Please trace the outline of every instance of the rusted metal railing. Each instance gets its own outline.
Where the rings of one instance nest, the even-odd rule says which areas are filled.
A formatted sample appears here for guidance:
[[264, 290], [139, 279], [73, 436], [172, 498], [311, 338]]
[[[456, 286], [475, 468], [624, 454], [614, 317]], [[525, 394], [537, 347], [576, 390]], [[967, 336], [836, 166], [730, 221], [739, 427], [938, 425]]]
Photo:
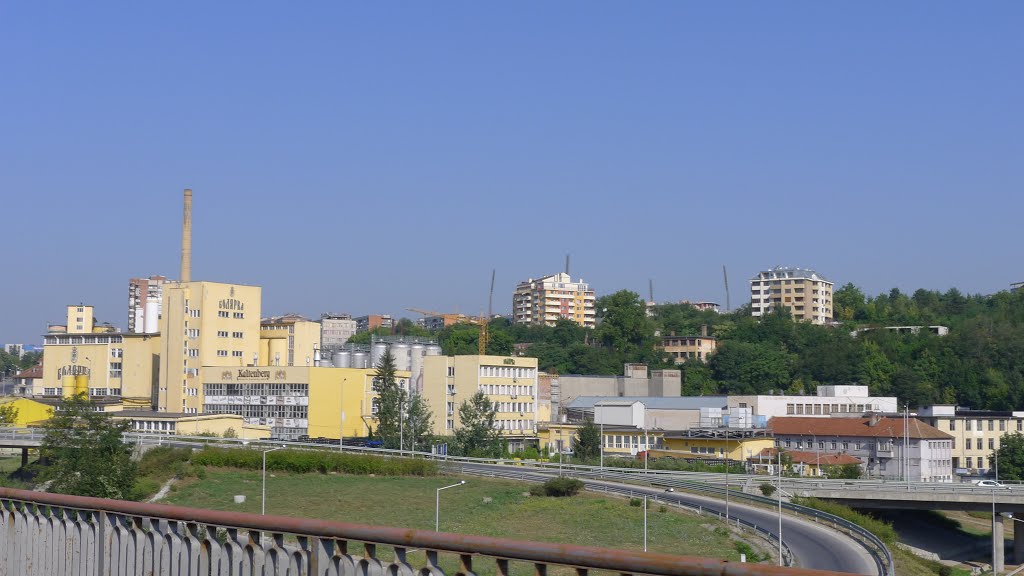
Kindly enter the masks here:
[[686, 576], [826, 576], [829, 572], [755, 564], [744, 564], [704, 558], [617, 550], [315, 520], [231, 512], [73, 496], [0, 488], [0, 576], [27, 575], [194, 575], [443, 576], [446, 570], [468, 576], [479, 574], [548, 576], [549, 571], [585, 576], [593, 572]]

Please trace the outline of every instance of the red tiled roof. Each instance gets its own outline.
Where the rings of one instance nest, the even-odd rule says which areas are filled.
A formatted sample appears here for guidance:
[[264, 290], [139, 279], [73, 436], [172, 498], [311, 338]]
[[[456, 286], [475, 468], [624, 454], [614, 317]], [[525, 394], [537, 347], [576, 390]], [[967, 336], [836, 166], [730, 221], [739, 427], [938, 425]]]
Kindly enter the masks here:
[[26, 370], [21, 371], [14, 377], [16, 379], [43, 378], [43, 364], [38, 364]]
[[[840, 453], [833, 454], [825, 453], [818, 453], [811, 451], [805, 451], [783, 450], [783, 453], [791, 458], [793, 463], [810, 465], [819, 464], [823, 466], [828, 465], [863, 464], [861, 460], [848, 454]], [[776, 453], [774, 448], [767, 448], [761, 451], [760, 456], [770, 458], [774, 458]]]
[[[904, 434], [904, 419], [892, 417], [856, 418], [833, 417], [829, 418], [801, 417], [772, 417], [768, 424], [768, 429], [776, 436], [866, 437], [902, 438]], [[954, 437], [912, 417], [909, 421], [909, 437], [913, 439], [950, 439]]]

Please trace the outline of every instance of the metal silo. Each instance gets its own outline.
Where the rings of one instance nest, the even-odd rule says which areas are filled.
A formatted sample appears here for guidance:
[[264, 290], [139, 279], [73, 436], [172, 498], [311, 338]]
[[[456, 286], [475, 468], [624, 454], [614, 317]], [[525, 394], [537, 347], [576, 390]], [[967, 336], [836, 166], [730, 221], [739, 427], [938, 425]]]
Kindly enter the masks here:
[[426, 346], [425, 352], [424, 356], [438, 356], [442, 355], [442, 348], [438, 345], [433, 344]]
[[409, 371], [411, 367], [409, 351], [410, 353], [410, 348], [409, 344], [403, 343], [395, 343], [391, 345], [391, 352], [395, 359], [396, 369], [402, 371]]
[[351, 368], [351, 352], [347, 351], [337, 351], [332, 354], [331, 361], [334, 367], [339, 368]]
[[371, 348], [370, 359], [371, 367], [377, 367], [381, 359], [385, 354], [388, 348], [387, 344], [383, 342], [375, 342]]

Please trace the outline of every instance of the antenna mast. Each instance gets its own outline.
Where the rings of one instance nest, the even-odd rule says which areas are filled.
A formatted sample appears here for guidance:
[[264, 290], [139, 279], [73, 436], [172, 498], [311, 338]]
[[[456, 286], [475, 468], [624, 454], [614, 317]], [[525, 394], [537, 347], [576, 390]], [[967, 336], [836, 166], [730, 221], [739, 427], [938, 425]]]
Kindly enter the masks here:
[[727, 312], [731, 311], [730, 293], [729, 292], [728, 279], [726, 267], [727, 266], [723, 265], [723, 271], [724, 285], [726, 293], [726, 310]]

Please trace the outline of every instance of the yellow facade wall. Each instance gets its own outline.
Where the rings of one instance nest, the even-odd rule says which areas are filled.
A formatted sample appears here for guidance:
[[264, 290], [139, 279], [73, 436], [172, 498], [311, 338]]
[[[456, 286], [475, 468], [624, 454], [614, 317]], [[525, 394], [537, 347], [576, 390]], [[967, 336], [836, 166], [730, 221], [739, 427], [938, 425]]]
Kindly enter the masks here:
[[163, 311], [160, 322], [161, 344], [159, 390], [156, 403], [161, 411], [195, 413], [201, 412], [203, 402], [199, 372], [202, 367], [250, 367], [258, 357], [260, 336], [261, 287], [209, 282], [177, 283], [163, 284]]
[[759, 453], [765, 448], [775, 448], [775, 441], [771, 438], [749, 438], [735, 439], [713, 438], [694, 438], [666, 438], [662, 441], [666, 449], [679, 453], [678, 457], [683, 457], [688, 455], [721, 458], [727, 458], [731, 460], [744, 460]]
[[[342, 368], [308, 368], [310, 390], [308, 414], [309, 426], [309, 437], [337, 438], [341, 428], [345, 437], [364, 437], [376, 426], [372, 413], [372, 404], [377, 395], [373, 388], [373, 380], [376, 373], [376, 369]], [[409, 372], [398, 371], [395, 377], [409, 379]]]
[[0, 405], [7, 406], [12, 406], [18, 410], [18, 414], [12, 425], [19, 427], [24, 427], [32, 423], [45, 421], [51, 418], [53, 413], [52, 407], [42, 403], [26, 398], [18, 398], [9, 397], [5, 398], [0, 398]]
[[94, 325], [94, 307], [80, 304], [78, 305], [69, 305], [66, 307], [67, 313], [67, 333], [81, 334], [86, 333], [92, 333]]

